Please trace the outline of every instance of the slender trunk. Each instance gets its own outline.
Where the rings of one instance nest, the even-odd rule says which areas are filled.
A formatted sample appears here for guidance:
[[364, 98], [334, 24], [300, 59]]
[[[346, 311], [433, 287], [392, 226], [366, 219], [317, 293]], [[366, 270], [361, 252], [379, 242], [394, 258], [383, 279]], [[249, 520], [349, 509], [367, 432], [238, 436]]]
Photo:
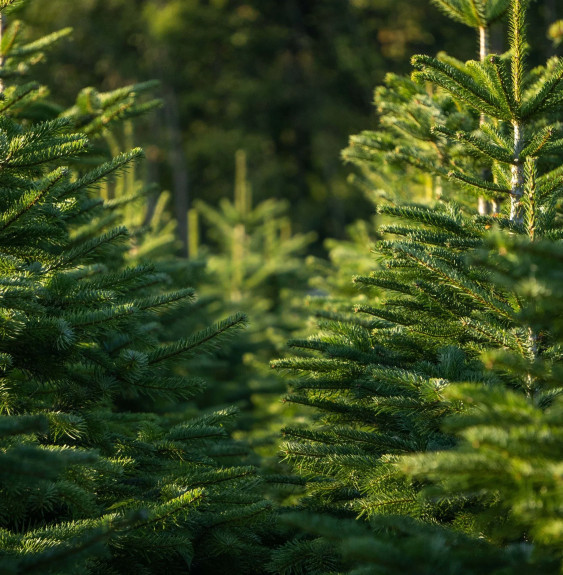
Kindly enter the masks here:
[[176, 96], [171, 89], [165, 96], [165, 118], [167, 126], [169, 149], [169, 154], [172, 172], [173, 182], [173, 198], [175, 211], [178, 227], [178, 235], [182, 243], [181, 254], [184, 258], [188, 255], [187, 250], [187, 240], [188, 236], [187, 215], [190, 203], [189, 200], [189, 182], [180, 123]]
[[[2, 41], [5, 19], [4, 15], [0, 12], [0, 45]], [[4, 65], [4, 56], [2, 52], [0, 50], [0, 69], [2, 69]], [[0, 77], [0, 93], [4, 91], [4, 83], [2, 77]]]
[[196, 209], [193, 208], [188, 211], [188, 253], [190, 258], [197, 258], [199, 251], [199, 220], [198, 213]]
[[483, 62], [488, 55], [490, 51], [489, 44], [489, 28], [485, 26], [481, 26], [479, 29], [479, 35], [480, 57], [480, 61]]
[[[526, 5], [525, 0], [513, 0], [511, 18], [512, 37], [511, 41], [512, 49], [511, 67], [512, 71], [512, 87], [515, 106], [519, 109], [521, 105], [523, 80], [522, 75], [524, 60], [526, 39], [525, 39], [524, 16]], [[523, 132], [524, 126], [515, 113], [512, 121], [513, 129], [513, 142], [514, 146], [513, 157], [513, 163], [511, 169], [511, 198], [510, 221], [519, 222], [523, 221], [521, 201], [524, 191], [524, 167], [519, 156], [523, 148], [524, 136]]]
[[[486, 26], [479, 26], [479, 49], [480, 61], [484, 62], [490, 51], [490, 47], [489, 28]], [[481, 195], [478, 200], [478, 211], [480, 215], [486, 215], [492, 212], [494, 213], [498, 210], [498, 206], [496, 202], [491, 202]], [[482, 127], [486, 120], [485, 116], [482, 112], [480, 116], [479, 127]], [[484, 172], [483, 177], [485, 178], [487, 174]]]
[[245, 150], [238, 150], [235, 155], [235, 181], [234, 200], [236, 209], [245, 221], [252, 208], [251, 190], [247, 175], [247, 156]]
[[521, 222], [522, 218], [521, 200], [524, 190], [524, 167], [518, 158], [522, 149], [523, 141], [522, 125], [517, 121], [513, 121], [514, 139], [514, 162], [511, 168], [511, 198], [510, 221]]
[[239, 223], [233, 228], [232, 243], [232, 265], [231, 286], [230, 297], [232, 302], [237, 302], [241, 300], [242, 296], [242, 286], [244, 278], [244, 268], [246, 236], [246, 229], [244, 223]]
[[[502, 26], [498, 24], [489, 29], [489, 53], [496, 50], [501, 46], [503, 41]], [[500, 213], [501, 205], [500, 200], [494, 199], [491, 202], [491, 213], [495, 215]]]

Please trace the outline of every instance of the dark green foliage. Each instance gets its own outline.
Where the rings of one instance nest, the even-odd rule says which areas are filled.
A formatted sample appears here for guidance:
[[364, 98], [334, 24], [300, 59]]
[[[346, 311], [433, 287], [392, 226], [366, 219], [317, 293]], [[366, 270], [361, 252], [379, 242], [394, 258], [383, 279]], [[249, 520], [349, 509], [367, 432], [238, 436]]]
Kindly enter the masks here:
[[[25, 87], [7, 88], [0, 125], [0, 189], [0, 278], [2, 305], [0, 311], [0, 506], [1, 572], [6, 573], [116, 573], [224, 572], [227, 567], [241, 573], [259, 573], [268, 555], [263, 543], [270, 534], [270, 504], [261, 498], [256, 470], [246, 464], [247, 448], [229, 437], [237, 409], [201, 412], [186, 401], [202, 391], [200, 379], [174, 373], [175, 361], [217, 347], [217, 340], [245, 325], [245, 315], [235, 314], [214, 325], [170, 342], [162, 330], [161, 317], [164, 309], [175, 308], [177, 313], [188, 314], [195, 294], [191, 288], [163, 291], [168, 278], [150, 264], [124, 265], [130, 234], [116, 223], [116, 211], [90, 193], [117, 170], [122, 170], [142, 154], [137, 149], [104, 163], [88, 149], [88, 139], [77, 126], [91, 134], [109, 136], [108, 126], [147, 108], [136, 100], [141, 86], [103, 95], [84, 90], [75, 107], [53, 119], [33, 121], [37, 114], [52, 116], [55, 109], [42, 101], [45, 90]], [[15, 41], [5, 52], [7, 72], [15, 59], [46, 47], [51, 42], [40, 42], [27, 49]]]
[[[251, 205], [244, 153], [239, 152], [235, 202], [197, 206], [218, 249], [204, 248], [213, 285], [201, 303], [185, 281], [203, 262], [179, 263], [169, 256], [176, 247], [164, 193], [145, 205], [147, 190], [131, 167], [142, 155], [133, 145], [132, 118], [156, 106], [150, 82], [110, 91], [82, 90], [69, 110], [47, 101], [45, 89], [27, 81], [32, 63], [42, 59], [42, 51], [67, 32], [26, 45], [17, 22], [7, 28], [2, 44], [4, 88], [0, 111], [0, 571], [8, 573], [135, 575], [166, 573], [393, 574], [399, 573], [554, 574], [561, 571], [561, 294], [561, 105], [563, 69], [558, 58], [528, 72], [524, 1], [438, 0], [447, 13], [480, 32], [509, 10], [511, 52], [464, 63], [445, 55], [415, 57], [413, 79], [390, 76], [376, 95], [383, 129], [356, 137], [346, 155], [364, 169], [362, 185], [403, 182], [394, 197], [376, 192], [378, 231], [368, 222], [356, 224], [347, 245], [330, 244], [333, 265], [342, 268], [326, 281], [316, 279], [308, 301], [318, 320], [315, 334], [289, 340], [296, 356], [273, 362], [279, 369], [293, 374], [282, 451], [295, 476], [265, 457], [267, 474], [258, 473], [249, 442], [271, 457], [271, 430], [279, 424], [278, 403], [272, 401], [279, 371], [269, 376], [261, 363], [297, 323], [294, 303], [303, 300], [307, 271], [297, 256], [312, 238], [290, 232], [286, 206], [275, 199]], [[177, 36], [179, 15], [197, 15], [195, 26], [227, 11], [228, 3], [169, 3], [160, 13], [150, 1], [143, 16]], [[216, 34], [235, 29], [244, 36], [229, 37], [227, 58], [246, 42], [262, 43], [240, 20], [265, 17], [272, 9], [247, 3]], [[304, 151], [302, 173], [311, 174], [310, 134], [299, 126], [296, 148]], [[292, 3], [309, 33], [321, 4]], [[360, 245], [375, 240], [378, 266], [356, 259]], [[286, 505], [297, 502], [280, 524], [264, 492]], [[209, 361], [200, 352], [217, 351], [218, 342], [235, 333], [234, 343]], [[496, 202], [491, 212], [476, 214], [474, 195]], [[208, 119], [218, 101], [188, 101]], [[238, 423], [238, 409], [216, 403], [236, 402], [247, 411]], [[308, 53], [291, 45], [290, 63]], [[203, 396], [205, 372], [213, 371], [210, 390]], [[216, 89], [220, 97], [232, 92], [228, 81]], [[341, 277], [354, 271], [355, 292]], [[254, 326], [242, 336], [246, 320], [245, 310]], [[192, 227], [191, 254], [198, 247]], [[328, 269], [311, 261], [318, 274]]]

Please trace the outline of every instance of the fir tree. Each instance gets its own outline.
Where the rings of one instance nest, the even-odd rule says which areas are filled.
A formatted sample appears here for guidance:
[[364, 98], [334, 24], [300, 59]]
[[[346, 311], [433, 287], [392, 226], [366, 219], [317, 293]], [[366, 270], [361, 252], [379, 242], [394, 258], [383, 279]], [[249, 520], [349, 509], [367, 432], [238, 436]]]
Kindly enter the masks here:
[[[375, 90], [375, 104], [380, 115], [381, 128], [377, 131], [365, 132], [351, 139], [351, 146], [343, 153], [346, 159], [360, 165], [377, 184], [387, 188], [389, 175], [393, 176], [393, 198], [401, 196], [410, 202], [418, 198], [427, 202], [444, 197], [449, 198], [452, 191], [446, 182], [452, 168], [476, 171], [475, 161], [468, 162], [466, 152], [434, 128], [441, 126], [451, 132], [463, 131], [470, 132], [485, 122], [486, 116], [482, 113], [477, 117], [471, 107], [454, 93], [393, 74], [387, 74], [384, 85]], [[490, 53], [490, 27], [505, 15], [509, 5], [509, 0], [434, 0], [434, 4], [454, 20], [475, 30], [479, 46], [479, 58], [482, 63]], [[484, 196], [479, 196], [479, 213], [498, 213], [498, 198], [494, 198], [492, 204], [488, 205]], [[440, 54], [440, 59], [455, 66], [459, 64], [445, 54]], [[486, 175], [490, 165], [481, 158], [481, 171]], [[416, 183], [421, 187], [421, 191], [416, 190]], [[403, 175], [406, 168], [407, 178]]]
[[[236, 156], [236, 176], [232, 201], [224, 197], [217, 208], [198, 200], [192, 212], [192, 231], [197, 229], [193, 224], [201, 219], [202, 237], [207, 239], [197, 248], [206, 261], [206, 274], [201, 286], [201, 295], [209, 300], [206, 310], [211, 317], [221, 316], [239, 309], [249, 316], [249, 326], [242, 336], [224, 348], [214, 363], [215, 381], [202, 398], [212, 403], [235, 403], [243, 409], [243, 417], [240, 421], [240, 429], [245, 438], [276, 467], [277, 463], [277, 443], [283, 412], [279, 399], [285, 388], [285, 384], [278, 374], [270, 369], [268, 362], [273, 356], [281, 356], [287, 339], [301, 323], [300, 304], [309, 288], [307, 284], [308, 272], [300, 256], [315, 239], [313, 231], [307, 234], [292, 233], [292, 223], [287, 202], [272, 198], [253, 205], [251, 183], [247, 171], [246, 153], [240, 149]], [[192, 245], [199, 243], [192, 239]]]
[[[43, 99], [47, 91], [31, 83], [5, 87], [0, 113], [0, 256], [2, 295], [1, 321], [0, 480], [0, 562], [2, 573], [165, 573], [183, 571], [210, 573], [233, 569], [242, 573], [259, 573], [267, 555], [263, 542], [269, 536], [269, 506], [255, 490], [259, 480], [255, 469], [245, 464], [246, 448], [228, 437], [236, 409], [202, 412], [186, 402], [202, 391], [201, 379], [173, 373], [174, 362], [218, 345], [217, 340], [245, 324], [245, 317], [239, 313], [201, 331], [171, 341], [162, 330], [160, 313], [171, 306], [187, 314], [195, 292], [186, 286], [168, 293], [161, 288], [167, 279], [150, 264], [124, 266], [130, 234], [92, 193], [109, 177], [140, 158], [140, 150], [132, 150], [103, 163], [90, 148], [86, 132], [94, 137], [113, 122], [133, 114], [137, 89], [128, 88], [105, 96], [89, 89], [81, 94], [76, 108], [46, 120], [55, 108]], [[1, 43], [5, 65], [1, 72], [7, 84], [29, 70], [29, 65], [57, 36], [27, 45], [18, 42], [19, 23], [11, 22]]]
[[[510, 6], [510, 53], [465, 63], [446, 57], [415, 56], [413, 81], [435, 83], [453, 101], [461, 101], [480, 122], [466, 130], [431, 125], [431, 131], [457, 144], [460, 155], [474, 154], [478, 162], [458, 165], [449, 173], [455, 195], [470, 191], [507, 199], [497, 216], [478, 215], [475, 208], [442, 201], [433, 206], [380, 204], [379, 213], [398, 222], [380, 229], [387, 237], [376, 246], [382, 264], [377, 272], [356, 278], [356, 284], [384, 293], [384, 303], [357, 305], [358, 318], [334, 317], [315, 337], [291, 342], [292, 347], [312, 355], [277, 361], [278, 368], [303, 373], [286, 400], [315, 408], [319, 418], [315, 426], [286, 428], [283, 452], [308, 483], [308, 496], [301, 501], [301, 507], [324, 515], [292, 515], [287, 522], [302, 527], [317, 538], [299, 538], [279, 550], [271, 567], [273, 573], [325, 572], [382, 573], [559, 573], [561, 558], [561, 528], [560, 423], [561, 327], [558, 319], [561, 236], [561, 127], [554, 119], [563, 97], [563, 63], [555, 58], [543, 68], [526, 72], [525, 1], [513, 0]], [[370, 520], [345, 524], [343, 519], [356, 517]]]

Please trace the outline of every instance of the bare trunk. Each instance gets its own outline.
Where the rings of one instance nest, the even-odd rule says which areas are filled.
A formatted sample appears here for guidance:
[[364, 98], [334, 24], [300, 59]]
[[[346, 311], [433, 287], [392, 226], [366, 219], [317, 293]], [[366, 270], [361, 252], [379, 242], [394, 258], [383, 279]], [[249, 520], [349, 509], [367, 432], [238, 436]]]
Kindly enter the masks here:
[[[479, 49], [480, 61], [484, 62], [490, 51], [489, 42], [489, 29], [485, 26], [481, 26], [479, 29]], [[480, 215], [486, 215], [491, 213], [496, 213], [498, 207], [496, 202], [491, 202], [484, 197], [480, 196], [478, 200], [478, 211]], [[482, 112], [480, 116], [479, 126], [482, 127], [486, 120], [485, 116]], [[483, 174], [485, 179], [486, 174]]]
[[489, 30], [486, 26], [479, 27], [479, 35], [480, 57], [480, 61], [483, 62], [488, 55], [490, 51], [489, 44]]
[[522, 127], [518, 121], [513, 121], [514, 139], [514, 162], [511, 168], [511, 200], [510, 221], [521, 222], [522, 218], [521, 200], [524, 189], [524, 167], [520, 161], [519, 156], [522, 149], [523, 140]]
[[488, 201], [485, 197], [481, 196], [478, 199], [478, 211], [480, 215], [484, 215], [488, 214]]
[[188, 253], [190, 258], [194, 258], [198, 256], [199, 250], [199, 221], [198, 212], [193, 208], [188, 211]]
[[248, 215], [252, 208], [252, 203], [251, 190], [247, 175], [247, 156], [245, 150], [237, 150], [235, 157], [235, 186], [234, 195], [235, 207], [244, 219]]
[[[1, 12], [0, 15], [0, 45], [2, 41], [2, 40], [5, 21], [5, 17]], [[2, 52], [0, 52], [0, 69], [3, 68], [4, 64], [4, 57]], [[0, 76], [0, 93], [4, 91], [4, 83], [2, 78]]]
[[232, 302], [237, 302], [241, 300], [242, 296], [242, 286], [244, 278], [244, 262], [245, 258], [246, 230], [245, 225], [241, 223], [235, 226], [233, 230], [232, 243], [232, 264], [231, 287], [230, 297]]
[[169, 154], [172, 172], [173, 182], [173, 199], [178, 228], [178, 235], [182, 243], [181, 254], [185, 258], [188, 254], [187, 248], [188, 234], [187, 215], [190, 203], [189, 200], [189, 182], [179, 118], [177, 100], [174, 93], [171, 89], [165, 96], [165, 118], [167, 126], [169, 149]]

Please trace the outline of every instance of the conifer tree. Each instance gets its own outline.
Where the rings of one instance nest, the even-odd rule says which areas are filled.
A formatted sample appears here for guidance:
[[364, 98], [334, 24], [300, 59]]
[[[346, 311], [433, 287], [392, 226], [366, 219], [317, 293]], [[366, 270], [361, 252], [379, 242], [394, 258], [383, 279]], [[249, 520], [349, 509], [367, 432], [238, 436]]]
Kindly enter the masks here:
[[455, 131], [437, 123], [429, 129], [459, 146], [459, 156], [474, 154], [476, 163], [455, 164], [449, 175], [456, 196], [469, 191], [505, 198], [499, 215], [481, 215], [468, 203], [439, 202], [434, 205], [380, 204], [378, 213], [395, 222], [380, 229], [387, 237], [377, 245], [381, 268], [367, 276], [356, 277], [355, 283], [384, 295], [384, 302], [356, 305], [357, 318], [335, 317], [313, 338], [289, 342], [295, 348], [311, 355], [276, 361], [277, 367], [305, 375], [291, 383], [293, 391], [285, 400], [314, 408], [318, 415], [315, 426], [287, 426], [283, 454], [308, 483], [308, 493], [300, 507], [318, 515], [292, 514], [287, 521], [312, 533], [310, 538], [300, 536], [279, 550], [270, 568], [275, 573], [398, 573], [558, 573], [561, 566], [561, 425], [560, 421], [561, 357], [560, 293], [561, 209], [563, 143], [556, 113], [563, 99], [563, 63], [558, 58], [529, 73], [526, 68], [525, 1], [511, 0], [509, 14], [510, 52], [463, 64], [449, 57], [414, 56], [413, 81], [436, 84], [453, 101], [460, 101], [479, 122]]
[[236, 156], [236, 176], [232, 201], [224, 197], [217, 208], [198, 200], [192, 212], [192, 230], [196, 229], [193, 223], [200, 220], [205, 240], [198, 248], [206, 263], [206, 274], [201, 286], [202, 297], [210, 299], [206, 311], [212, 317], [221, 316], [239, 309], [248, 315], [250, 325], [236, 341], [224, 347], [219, 357], [221, 367], [216, 363], [214, 368], [215, 380], [204, 397], [214, 403], [223, 402], [239, 404], [244, 412], [239, 424], [245, 436], [264, 455], [276, 462], [277, 441], [283, 413], [279, 399], [286, 386], [278, 373], [271, 370], [268, 363], [273, 356], [281, 356], [287, 339], [301, 323], [300, 303], [308, 290], [308, 271], [301, 258], [304, 251], [315, 239], [315, 233], [292, 233], [292, 222], [286, 201], [271, 198], [253, 205], [251, 184], [247, 168], [246, 152], [239, 150]]
[[[465, 102], [447, 90], [441, 90], [439, 86], [431, 86], [394, 74], [387, 74], [384, 85], [375, 90], [375, 104], [381, 117], [381, 129], [375, 132], [365, 132], [351, 139], [351, 146], [343, 153], [346, 159], [358, 164], [380, 185], [387, 187], [382, 181], [393, 175], [393, 197], [400, 195], [409, 201], [417, 200], [430, 201], [452, 193], [446, 181], [452, 168], [464, 167], [475, 172], [476, 165], [474, 161], [468, 163], [463, 149], [455, 145], [434, 128], [439, 125], [453, 132], [473, 130], [486, 121], [483, 112], [477, 118]], [[479, 58], [482, 63], [490, 53], [490, 27], [505, 15], [509, 5], [509, 0], [434, 0], [433, 3], [454, 20], [475, 30], [479, 47]], [[488, 205], [482, 194], [479, 198], [479, 213], [498, 213], [497, 197]], [[444, 53], [439, 58], [452, 65], [458, 65]], [[481, 159], [481, 169], [485, 174], [491, 165]], [[421, 189], [417, 193], [412, 184], [418, 184]], [[403, 174], [406, 168], [408, 175], [406, 179]]]
[[136, 104], [136, 89], [129, 88], [107, 95], [83, 91], [75, 109], [51, 117], [56, 109], [45, 100], [46, 90], [32, 83], [17, 82], [58, 35], [29, 44], [20, 43], [20, 23], [10, 22], [2, 42], [4, 92], [0, 107], [0, 282], [2, 289], [0, 356], [0, 570], [4, 573], [47, 573], [151, 574], [176, 572], [223, 573], [227, 568], [243, 573], [260, 573], [267, 554], [264, 543], [269, 534], [269, 506], [255, 490], [259, 481], [255, 469], [245, 464], [246, 449], [228, 437], [236, 409], [203, 412], [186, 402], [203, 390], [201, 379], [173, 373], [175, 361], [216, 346], [219, 339], [246, 323], [243, 314], [235, 314], [206, 329], [172, 340], [161, 330], [160, 311], [172, 307], [187, 314], [195, 293], [189, 287], [163, 292], [167, 279], [150, 264], [124, 265], [130, 235], [93, 193], [105, 180], [141, 157], [138, 148], [103, 163], [90, 146], [88, 136], [131, 114]]

